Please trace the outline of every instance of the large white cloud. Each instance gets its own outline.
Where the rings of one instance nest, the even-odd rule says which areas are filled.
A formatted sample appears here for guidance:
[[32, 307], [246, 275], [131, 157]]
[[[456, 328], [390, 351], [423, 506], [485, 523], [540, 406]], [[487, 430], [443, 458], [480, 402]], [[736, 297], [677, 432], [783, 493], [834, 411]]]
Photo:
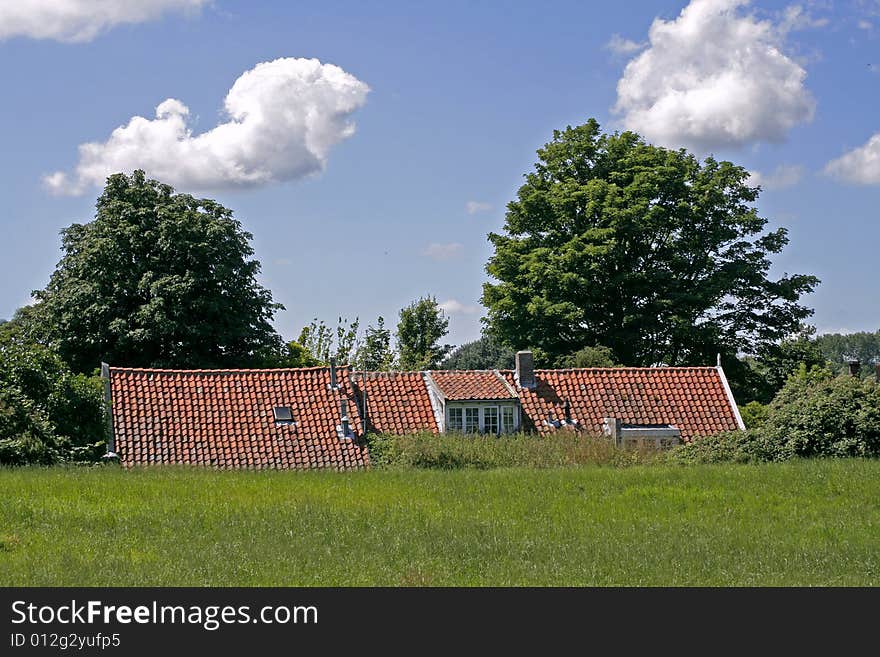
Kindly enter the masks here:
[[17, 36], [73, 42], [89, 41], [103, 31], [117, 25], [127, 23], [137, 23], [155, 19], [168, 11], [194, 11], [207, 4], [210, 0], [1, 0], [0, 5], [0, 39]]
[[685, 146], [703, 152], [717, 148], [736, 147], [759, 141], [780, 142], [794, 125], [812, 119], [815, 102], [804, 84], [806, 71], [782, 51], [785, 31], [804, 26], [802, 21], [796, 25], [788, 13], [777, 26], [767, 20], [760, 20], [742, 9], [750, 0], [693, 0], [675, 20], [655, 19], [649, 30], [649, 47], [628, 63], [617, 86], [618, 98], [615, 108], [626, 128], [639, 132], [652, 142], [671, 147]]
[[826, 173], [850, 183], [869, 185], [880, 185], [880, 131], [871, 137], [865, 144], [828, 163], [825, 168]]
[[224, 105], [229, 120], [195, 136], [187, 124], [189, 109], [180, 100], [168, 99], [157, 105], [155, 119], [134, 116], [126, 125], [116, 128], [106, 142], [86, 143], [79, 146], [79, 161], [73, 173], [57, 172], [44, 177], [45, 184], [54, 193], [80, 194], [90, 187], [102, 185], [109, 174], [142, 168], [151, 176], [180, 188], [200, 190], [253, 186], [295, 179], [324, 170], [330, 147], [355, 133], [351, 114], [365, 103], [370, 87], [337, 66], [312, 59], [285, 58], [259, 64], [239, 77], [227, 94]]

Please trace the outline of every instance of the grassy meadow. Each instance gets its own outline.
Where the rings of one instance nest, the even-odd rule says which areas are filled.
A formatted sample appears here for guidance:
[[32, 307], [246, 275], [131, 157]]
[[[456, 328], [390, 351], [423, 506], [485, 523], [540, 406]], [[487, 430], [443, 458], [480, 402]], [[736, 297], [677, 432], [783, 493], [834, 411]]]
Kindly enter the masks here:
[[352, 585], [880, 585], [880, 461], [851, 459], [800, 461], [763, 465], [599, 467], [472, 470], [376, 470], [352, 473], [216, 471], [163, 468], [127, 471], [113, 467], [0, 469], [0, 586], [11, 586]]

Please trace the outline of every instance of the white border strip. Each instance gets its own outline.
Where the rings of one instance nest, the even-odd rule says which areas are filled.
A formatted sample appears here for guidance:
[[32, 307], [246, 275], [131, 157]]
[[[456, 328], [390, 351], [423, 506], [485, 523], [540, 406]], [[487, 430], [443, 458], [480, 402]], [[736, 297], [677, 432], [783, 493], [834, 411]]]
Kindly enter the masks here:
[[720, 377], [731, 407], [734, 413], [737, 424], [740, 430], [745, 430], [745, 427], [727, 379], [722, 367], [719, 363], [716, 367]]

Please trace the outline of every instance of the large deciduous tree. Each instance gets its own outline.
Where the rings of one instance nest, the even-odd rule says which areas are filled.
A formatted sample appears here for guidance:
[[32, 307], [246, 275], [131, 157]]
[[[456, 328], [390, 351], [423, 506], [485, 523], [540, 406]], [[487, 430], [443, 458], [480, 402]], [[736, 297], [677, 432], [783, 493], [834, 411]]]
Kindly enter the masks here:
[[230, 210], [214, 201], [175, 193], [172, 187], [146, 178], [141, 170], [130, 175], [112, 174], [97, 202], [95, 220], [85, 224], [74, 224], [62, 231], [63, 256], [45, 289], [35, 292], [42, 321], [50, 341], [77, 372], [93, 371], [102, 360], [121, 366], [184, 367], [199, 368], [257, 366], [282, 349], [281, 341], [269, 322], [281, 305], [273, 302], [271, 293], [256, 281], [261, 264], [252, 257], [251, 234], [245, 232]]
[[759, 354], [798, 330], [801, 321], [813, 312], [799, 303], [800, 296], [812, 290], [819, 280], [810, 275], [785, 275], [774, 280], [769, 277], [770, 255], [779, 253], [788, 241], [785, 228], [766, 230], [767, 222], [754, 207], [760, 189], [747, 184], [748, 172], [740, 166], [708, 157], [702, 162], [684, 150], [671, 150], [651, 145], [634, 133], [603, 134], [593, 118], [583, 125], [554, 132], [553, 140], [538, 151], [539, 161], [507, 209], [504, 233], [488, 235], [495, 250], [486, 267], [494, 281], [485, 283], [482, 300], [488, 311], [487, 321], [491, 332], [515, 348], [538, 347], [552, 357], [560, 357], [599, 343], [610, 348], [615, 362], [630, 365], [713, 363], [718, 351], [733, 359], [737, 353]]

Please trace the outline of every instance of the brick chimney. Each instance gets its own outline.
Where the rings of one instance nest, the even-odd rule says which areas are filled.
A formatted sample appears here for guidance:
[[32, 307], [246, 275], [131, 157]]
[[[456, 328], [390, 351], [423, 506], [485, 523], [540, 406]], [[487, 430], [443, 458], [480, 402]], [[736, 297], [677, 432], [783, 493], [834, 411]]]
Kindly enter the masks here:
[[851, 376], [855, 377], [859, 377], [861, 364], [859, 360], [851, 360], [848, 362], [849, 368], [849, 372]]
[[527, 350], [516, 352], [515, 361], [515, 377], [518, 384], [521, 388], [533, 390], [536, 388], [536, 381], [534, 371], [534, 361], [532, 352]]

